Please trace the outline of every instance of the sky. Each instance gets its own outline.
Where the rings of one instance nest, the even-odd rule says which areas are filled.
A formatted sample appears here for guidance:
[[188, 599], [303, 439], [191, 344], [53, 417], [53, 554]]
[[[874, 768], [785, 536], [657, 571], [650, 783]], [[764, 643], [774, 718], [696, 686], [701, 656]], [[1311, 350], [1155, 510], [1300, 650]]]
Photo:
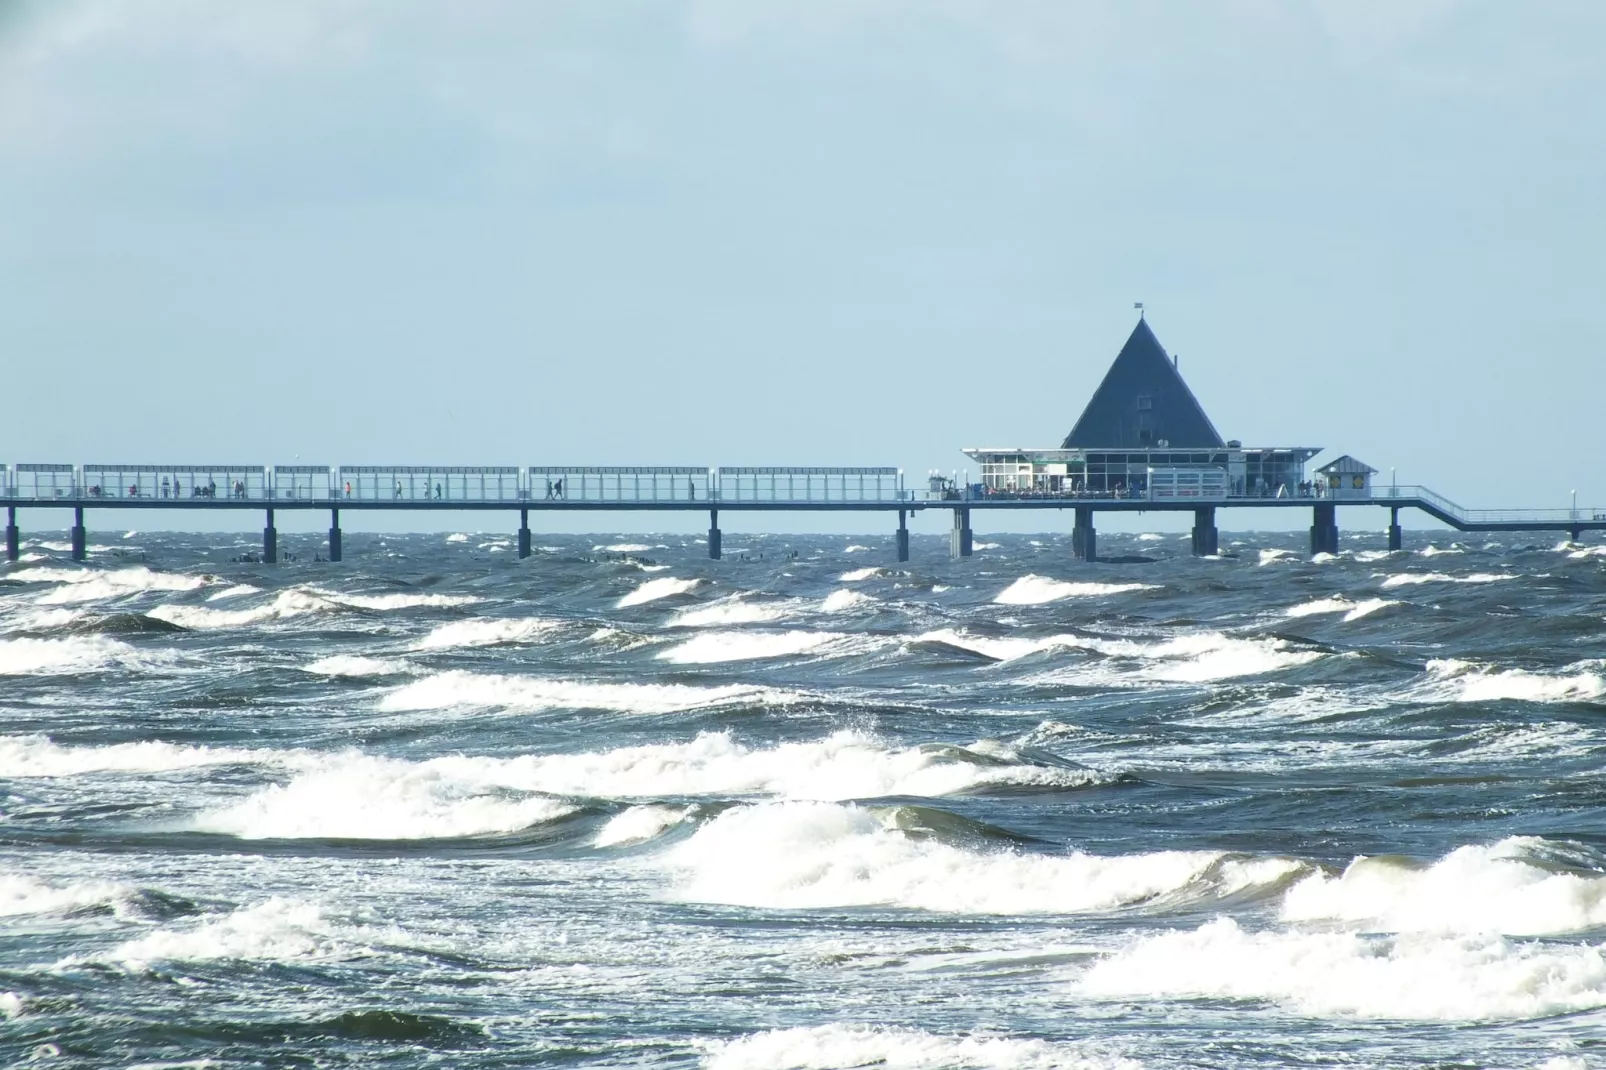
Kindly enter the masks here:
[[1593, 0], [1214, 0], [740, 0], [415, 3], [404, 0], [0, 2], [0, 461], [521, 464], [892, 464], [912, 474], [964, 468], [961, 446], [1057, 446], [1146, 305], [1150, 323], [1222, 434], [1252, 444], [1326, 446], [1475, 508], [1605, 503], [1602, 351], [1606, 351], [1606, 5]]

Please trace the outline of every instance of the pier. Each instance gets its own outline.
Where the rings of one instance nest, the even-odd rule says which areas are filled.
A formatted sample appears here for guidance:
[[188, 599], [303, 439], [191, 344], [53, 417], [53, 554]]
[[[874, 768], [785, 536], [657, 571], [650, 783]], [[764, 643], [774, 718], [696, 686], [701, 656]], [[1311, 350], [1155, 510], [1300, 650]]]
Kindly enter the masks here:
[[20, 514], [26, 510], [71, 510], [71, 556], [83, 561], [87, 544], [86, 515], [90, 510], [255, 510], [264, 516], [262, 559], [270, 563], [278, 560], [276, 514], [285, 511], [328, 511], [328, 559], [342, 560], [341, 512], [383, 511], [498, 511], [517, 514], [517, 556], [531, 556], [531, 514], [570, 512], [707, 512], [709, 557], [721, 557], [720, 513], [876, 511], [896, 515], [895, 556], [908, 561], [910, 516], [937, 509], [952, 512], [950, 551], [953, 558], [971, 557], [974, 543], [972, 519], [978, 513], [1052, 509], [1073, 511], [1073, 553], [1084, 562], [1098, 560], [1096, 518], [1099, 512], [1192, 512], [1192, 553], [1203, 558], [1218, 554], [1218, 513], [1225, 509], [1308, 509], [1311, 554], [1337, 552], [1339, 508], [1380, 507], [1388, 511], [1387, 546], [1401, 548], [1400, 510], [1414, 508], [1461, 532], [1557, 531], [1576, 541], [1587, 531], [1606, 530], [1606, 509], [1486, 510], [1467, 509], [1419, 485], [1331, 488], [1316, 482], [1292, 494], [1232, 494], [1221, 484], [1190, 489], [1152, 483], [1139, 491], [1004, 490], [937, 479], [912, 489], [896, 467], [571, 467], [144, 465], [19, 464], [0, 466], [0, 500], [6, 509], [6, 558], [19, 560], [21, 539]]

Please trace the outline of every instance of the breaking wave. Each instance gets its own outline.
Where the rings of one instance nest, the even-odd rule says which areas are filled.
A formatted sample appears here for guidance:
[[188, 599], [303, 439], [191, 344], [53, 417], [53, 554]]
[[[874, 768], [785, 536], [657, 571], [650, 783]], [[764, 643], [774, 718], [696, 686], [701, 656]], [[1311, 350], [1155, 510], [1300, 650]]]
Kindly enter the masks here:
[[884, 570], [878, 567], [871, 566], [848, 571], [841, 574], [838, 578], [840, 582], [858, 582], [876, 577], [884, 574]]
[[785, 657], [806, 654], [844, 653], [849, 637], [842, 633], [793, 630], [784, 632], [755, 632], [723, 631], [700, 634], [655, 655], [659, 659], [678, 664], [706, 664]]
[[400, 688], [382, 697], [379, 708], [388, 712], [440, 710], [464, 707], [494, 707], [530, 711], [557, 709], [600, 710], [638, 714], [664, 714], [735, 705], [771, 705], [795, 702], [801, 695], [755, 685], [698, 686], [679, 684], [608, 683], [453, 671], [433, 675]]
[[1415, 1020], [1472, 1020], [1537, 1018], [1606, 1006], [1606, 951], [1590, 945], [1565, 946], [1512, 942], [1502, 937], [1429, 935], [1373, 936], [1351, 932], [1247, 931], [1231, 918], [1218, 918], [1196, 929], [1149, 936], [1095, 965], [1078, 984], [1082, 993], [1107, 998], [1233, 999], [1274, 1002], [1309, 1015]]
[[1366, 926], [1366, 931], [1489, 934], [1531, 936], [1571, 933], [1606, 926], [1606, 873], [1566, 871], [1545, 856], [1550, 844], [1533, 837], [1511, 837], [1490, 846], [1463, 846], [1427, 867], [1406, 859], [1386, 856], [1357, 858], [1339, 875], [1314, 874], [1292, 887], [1284, 899], [1281, 916], [1290, 921], [1335, 921]]
[[1029, 574], [1016, 580], [993, 599], [995, 604], [1010, 605], [1037, 605], [1074, 597], [1096, 597], [1154, 588], [1154, 584], [1132, 583], [1063, 582], [1033, 574]]
[[831, 593], [820, 603], [819, 611], [828, 614], [845, 612], [857, 607], [873, 603], [877, 600], [861, 592], [849, 589], [839, 589]]
[[120, 598], [151, 591], [184, 591], [198, 589], [213, 581], [211, 577], [156, 572], [142, 565], [130, 568], [107, 571], [84, 569], [41, 568], [25, 570], [15, 573], [13, 578], [32, 581], [55, 582], [62, 585], [40, 595], [36, 600], [42, 604], [71, 604]]
[[437, 626], [416, 644], [415, 649], [421, 651], [540, 642], [561, 626], [559, 621], [537, 618], [486, 618], [452, 622]]
[[1505, 581], [1520, 578], [1512, 574], [1476, 573], [1460, 576], [1437, 572], [1427, 573], [1407, 573], [1392, 574], [1384, 578], [1380, 586], [1386, 589], [1402, 586], [1437, 582], [1450, 583], [1477, 584]]
[[666, 626], [675, 628], [723, 626], [774, 621], [785, 615], [784, 608], [773, 604], [747, 602], [738, 597], [705, 605], [692, 607], [679, 611], [667, 621]]
[[1128, 1058], [1085, 1051], [1077, 1045], [982, 1034], [944, 1035], [904, 1027], [835, 1023], [828, 1025], [767, 1030], [734, 1039], [702, 1043], [708, 1070], [829, 1070], [833, 1068], [884, 1067], [890, 1070], [1141, 1070], [1141, 1064]]
[[289, 619], [336, 608], [336, 603], [320, 594], [298, 589], [289, 589], [279, 593], [266, 604], [238, 610], [225, 610], [185, 605], [160, 605], [146, 612], [149, 617], [192, 630], [211, 630], [239, 628], [269, 621]]
[[778, 909], [808, 909], [881, 906], [960, 914], [1074, 914], [1106, 912], [1148, 905], [1182, 905], [1272, 889], [1308, 868], [1293, 860], [1240, 858], [1210, 851], [1172, 851], [1116, 856], [1031, 854], [950, 844], [935, 836], [911, 836], [898, 827], [899, 808], [882, 812], [851, 804], [787, 802], [746, 806], [724, 812], [705, 824], [687, 841], [667, 851], [661, 861], [681, 878], [676, 894], [685, 900]]
[[1517, 669], [1496, 670], [1457, 659], [1437, 659], [1428, 662], [1429, 690], [1440, 693], [1456, 701], [1472, 702], [1510, 700], [1532, 702], [1579, 702], [1599, 700], [1606, 696], [1606, 680], [1599, 672], [1584, 670], [1565, 675], [1549, 675]]
[[703, 581], [696, 579], [681, 579], [673, 577], [661, 577], [646, 581], [640, 585], [636, 589], [620, 598], [616, 604], [616, 608], [626, 608], [689, 592], [701, 585]]
[[375, 677], [409, 673], [416, 671], [415, 667], [403, 660], [346, 655], [334, 655], [319, 659], [303, 667], [304, 671], [312, 674], [336, 677]]
[[108, 772], [160, 772], [236, 763], [258, 763], [283, 760], [287, 752], [182, 745], [158, 741], [145, 741], [100, 745], [62, 746], [41, 735], [0, 737], [0, 777], [18, 778], [59, 777]]
[[1297, 618], [1314, 615], [1343, 613], [1343, 621], [1349, 622], [1362, 618], [1386, 607], [1400, 604], [1396, 601], [1377, 598], [1355, 602], [1342, 596], [1334, 596], [1313, 600], [1290, 607], [1285, 612], [1288, 617]]
[[159, 659], [139, 652], [129, 644], [101, 635], [77, 635], [57, 638], [19, 638], [0, 640], [0, 676], [39, 675], [62, 675], [100, 671], [114, 668], [131, 669], [149, 666]]

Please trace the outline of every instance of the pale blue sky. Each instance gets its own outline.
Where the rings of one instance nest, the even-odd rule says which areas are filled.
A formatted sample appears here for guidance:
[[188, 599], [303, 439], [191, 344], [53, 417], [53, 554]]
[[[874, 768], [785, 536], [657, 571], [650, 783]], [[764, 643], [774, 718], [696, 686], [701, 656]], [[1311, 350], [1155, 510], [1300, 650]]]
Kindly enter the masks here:
[[661, 3], [47, 0], [0, 15], [0, 460], [478, 463], [897, 464], [912, 473], [962, 467], [961, 445], [1058, 443], [1130, 329], [1137, 299], [1221, 432], [1249, 443], [1326, 445], [1476, 506], [1606, 503], [1602, 356], [1606, 346], [1606, 3], [1438, 0], [981, 2], [955, 0]]

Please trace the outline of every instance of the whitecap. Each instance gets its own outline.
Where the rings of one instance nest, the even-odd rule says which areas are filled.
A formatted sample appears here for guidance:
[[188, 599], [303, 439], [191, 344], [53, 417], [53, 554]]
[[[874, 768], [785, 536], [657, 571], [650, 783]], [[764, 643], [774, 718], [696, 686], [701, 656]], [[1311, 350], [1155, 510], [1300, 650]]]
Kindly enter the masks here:
[[250, 763], [255, 764], [293, 761], [296, 752], [184, 745], [152, 740], [98, 745], [63, 746], [42, 735], [0, 736], [0, 778], [49, 778], [101, 773], [143, 773], [173, 771], [225, 764]]
[[163, 660], [163, 656], [143, 655], [127, 643], [101, 635], [85, 635], [54, 638], [17, 638], [0, 640], [0, 676], [41, 675], [61, 675], [107, 670], [115, 668], [124, 670], [147, 667]]
[[1510, 700], [1532, 702], [1572, 702], [1600, 700], [1606, 694], [1606, 680], [1600, 673], [1580, 667], [1576, 672], [1561, 674], [1542, 674], [1519, 669], [1496, 670], [1457, 659], [1435, 659], [1428, 662], [1426, 667], [1430, 677], [1430, 688], [1447, 694], [1453, 700], [1471, 702]]
[[685, 820], [693, 811], [693, 807], [678, 807], [659, 805], [637, 805], [629, 808], [613, 817], [596, 835], [593, 845], [601, 848], [639, 844], [656, 839]]
[[1594, 946], [1514, 942], [1502, 937], [1423, 934], [1368, 936], [1353, 932], [1247, 931], [1231, 918], [1218, 918], [1195, 929], [1142, 937], [1122, 951], [1096, 964], [1078, 983], [1082, 994], [1113, 999], [1231, 999], [1275, 1002], [1305, 1015], [1407, 1020], [1465, 1021], [1538, 1018], [1606, 1006], [1606, 952]]
[[1155, 588], [1155, 584], [1131, 583], [1065, 582], [1032, 574], [1028, 574], [1016, 580], [993, 599], [994, 604], [1013, 605], [1037, 605], [1072, 597], [1097, 597]]
[[679, 664], [710, 664], [744, 660], [755, 660], [811, 654], [846, 653], [844, 641], [849, 637], [841, 633], [795, 630], [781, 632], [720, 631], [703, 633], [658, 653], [657, 659]]
[[458, 595], [438, 593], [392, 592], [373, 594], [344, 593], [313, 588], [312, 592], [331, 601], [356, 608], [380, 611], [413, 608], [455, 607], [479, 603], [483, 599], [470, 595]]
[[1400, 604], [1396, 601], [1376, 598], [1355, 602], [1340, 595], [1308, 601], [1288, 608], [1285, 612], [1287, 616], [1295, 618], [1323, 614], [1342, 613], [1346, 622], [1357, 620], [1390, 606]]
[[839, 577], [839, 582], [858, 582], [873, 578], [884, 574], [884, 570], [878, 567], [866, 567], [842, 573]]
[[858, 591], [847, 589], [838, 589], [827, 596], [819, 605], [819, 612], [829, 614], [842, 613], [862, 606], [874, 603], [875, 599]]
[[401, 933], [336, 922], [314, 903], [276, 897], [198, 922], [164, 927], [121, 944], [93, 960], [78, 958], [63, 961], [62, 967], [88, 961], [109, 962], [131, 972], [141, 972], [160, 962], [199, 962], [221, 960], [290, 961], [343, 958], [372, 952], [368, 941], [389, 938], [401, 943]]
[[124, 885], [104, 880], [79, 881], [64, 883], [47, 883], [25, 875], [0, 873], [0, 917], [70, 913], [98, 907], [111, 907], [118, 917], [126, 916], [129, 906], [137, 891]]
[[673, 577], [661, 577], [646, 581], [640, 585], [636, 589], [620, 598], [616, 604], [617, 608], [626, 608], [689, 592], [701, 585], [702, 581], [697, 579], [681, 579]]
[[1463, 846], [1427, 867], [1394, 857], [1357, 858], [1339, 875], [1313, 874], [1289, 889], [1282, 904], [1281, 917], [1294, 922], [1336, 921], [1371, 932], [1483, 933], [1524, 936], [1561, 934], [1606, 927], [1606, 874], [1561, 873], [1548, 864], [1535, 864], [1548, 845], [1534, 837], [1511, 837], [1489, 846]]
[[334, 655], [322, 658], [302, 667], [304, 671], [312, 674], [336, 677], [372, 677], [401, 674], [416, 671], [412, 665], [402, 660], [367, 657], [351, 655]]
[[147, 616], [193, 630], [214, 630], [245, 627], [270, 621], [290, 619], [335, 608], [335, 603], [323, 596], [304, 590], [293, 588], [279, 592], [269, 603], [238, 610], [221, 610], [198, 606], [168, 604], [155, 607], [147, 612]]
[[615, 544], [593, 546], [591, 550], [616, 553], [639, 553], [652, 551], [654, 547], [646, 544], [636, 543], [617, 543]]
[[286, 784], [270, 786], [237, 803], [199, 817], [193, 825], [197, 830], [242, 838], [392, 840], [452, 838], [513, 832], [552, 821], [575, 811], [573, 804], [543, 796], [510, 794], [504, 787], [451, 773], [449, 761], [415, 763], [350, 753], [327, 758], [320, 768], [302, 773]]
[[61, 586], [40, 595], [36, 600], [42, 604], [66, 604], [115, 599], [150, 591], [182, 591], [198, 589], [211, 582], [210, 577], [156, 572], [143, 566], [110, 571], [59, 569], [32, 569], [15, 573], [16, 578], [59, 582]]
[[560, 627], [559, 621], [537, 618], [477, 618], [439, 625], [419, 641], [413, 649], [421, 651], [539, 642], [544, 640]]
[[911, 1028], [838, 1022], [816, 1026], [773, 1029], [732, 1039], [703, 1042], [707, 1070], [825, 1070], [854, 1067], [882, 1067], [888, 1070], [1142, 1070], [1135, 1060], [1085, 1049], [1078, 1045], [984, 1034], [943, 1035]]
[[800, 695], [767, 687], [738, 684], [711, 686], [595, 682], [455, 671], [436, 674], [404, 686], [383, 696], [379, 708], [391, 712], [483, 707], [530, 711], [555, 709], [600, 710], [637, 714], [663, 714], [742, 704], [786, 704], [797, 700]]
[[1296, 556], [1293, 551], [1283, 548], [1267, 548], [1259, 550], [1258, 564], [1262, 566], [1277, 563], [1295, 560]]
[[1498, 582], [1519, 578], [1510, 574], [1474, 573], [1462, 576], [1435, 572], [1431, 573], [1404, 573], [1392, 574], [1384, 578], [1380, 585], [1384, 588], [1435, 582], [1475, 584]]
[[1202, 902], [1273, 887], [1307, 868], [1295, 860], [1239, 858], [1209, 851], [1170, 851], [1116, 856], [1031, 854], [1009, 850], [980, 850], [951, 845], [931, 836], [909, 836], [898, 827], [902, 807], [879, 812], [858, 805], [791, 802], [748, 805], [724, 811], [660, 859], [678, 879], [677, 896], [685, 900], [787, 910], [881, 906], [962, 914], [1079, 914], [1108, 912], [1155, 902]]
[[469, 538], [468, 534], [459, 532], [450, 534], [444, 539], [448, 543], [464, 543], [468, 542]]
[[261, 588], [247, 584], [235, 584], [207, 596], [207, 601], [212, 602], [240, 597], [261, 592]]
[[783, 607], [772, 603], [749, 602], [737, 597], [699, 606], [689, 607], [678, 612], [667, 621], [666, 627], [675, 628], [721, 626], [774, 621], [786, 615]]

